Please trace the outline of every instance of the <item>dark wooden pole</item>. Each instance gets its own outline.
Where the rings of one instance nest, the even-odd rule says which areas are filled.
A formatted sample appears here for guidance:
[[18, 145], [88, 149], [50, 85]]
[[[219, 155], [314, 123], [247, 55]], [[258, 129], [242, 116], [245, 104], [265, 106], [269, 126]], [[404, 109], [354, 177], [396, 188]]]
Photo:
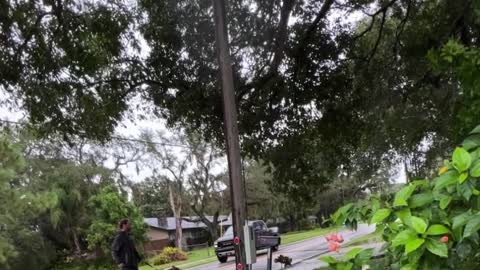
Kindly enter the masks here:
[[214, 12], [215, 30], [217, 50], [223, 93], [224, 117], [225, 131], [229, 171], [230, 188], [232, 204], [232, 213], [234, 232], [235, 236], [240, 238], [240, 244], [235, 246], [236, 265], [241, 264], [242, 269], [246, 269], [246, 257], [245, 252], [243, 227], [245, 223], [245, 209], [244, 184], [242, 180], [241, 167], [241, 162], [236, 109], [233, 76], [229, 49], [227, 23], [226, 24], [225, 4], [226, 0], [213, 0]]

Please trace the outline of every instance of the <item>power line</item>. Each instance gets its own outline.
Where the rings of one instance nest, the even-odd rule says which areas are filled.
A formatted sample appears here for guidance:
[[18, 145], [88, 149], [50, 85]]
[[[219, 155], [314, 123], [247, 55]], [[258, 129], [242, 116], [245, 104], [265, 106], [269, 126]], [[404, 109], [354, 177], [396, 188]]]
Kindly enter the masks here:
[[[137, 142], [148, 144], [148, 143], [158, 145], [174, 147], [178, 147], [192, 149], [194, 148], [188, 145], [178, 144], [174, 144], [162, 142], [149, 141], [140, 139], [133, 138], [129, 138], [118, 136], [111, 136], [109, 137], [113, 139], [126, 141]], [[3, 123], [18, 125], [25, 125], [25, 123], [15, 121], [0, 119], [0, 122]]]

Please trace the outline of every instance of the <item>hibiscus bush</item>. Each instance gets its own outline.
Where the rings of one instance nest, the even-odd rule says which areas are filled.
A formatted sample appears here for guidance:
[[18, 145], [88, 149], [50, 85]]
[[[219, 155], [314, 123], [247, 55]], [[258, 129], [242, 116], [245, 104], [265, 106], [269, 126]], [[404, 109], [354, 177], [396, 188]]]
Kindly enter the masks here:
[[341, 259], [337, 259], [331, 256], [326, 256], [320, 259], [329, 264], [331, 268], [339, 270], [360, 270], [365, 269], [373, 255], [373, 249], [353, 248], [346, 253]]
[[[454, 150], [450, 160], [444, 161], [444, 165], [439, 169], [438, 177], [432, 180], [418, 180], [407, 184], [395, 194], [379, 196], [371, 196], [368, 200], [354, 204], [348, 204], [339, 209], [332, 217], [336, 224], [345, 224], [355, 229], [358, 223], [366, 221], [377, 226], [377, 231], [382, 233], [386, 251], [385, 260], [391, 269], [411, 270], [418, 269], [480, 269], [480, 170], [480, 125], [470, 133], [459, 147]], [[361, 269], [361, 264], [366, 264], [365, 260], [357, 260], [357, 264], [352, 264], [361, 252], [369, 256], [369, 252], [356, 249], [345, 255], [342, 260], [327, 258], [326, 260], [334, 269]], [[346, 262], [348, 266], [343, 268]]]

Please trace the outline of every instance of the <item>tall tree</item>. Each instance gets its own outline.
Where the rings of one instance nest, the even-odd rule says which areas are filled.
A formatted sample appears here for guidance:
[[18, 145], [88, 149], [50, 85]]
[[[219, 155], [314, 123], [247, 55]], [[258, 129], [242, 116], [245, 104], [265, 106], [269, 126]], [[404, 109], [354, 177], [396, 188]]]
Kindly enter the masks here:
[[274, 193], [271, 189], [273, 179], [271, 174], [268, 171], [268, 167], [260, 161], [258, 162], [253, 160], [244, 162], [244, 173], [246, 193], [246, 199], [248, 219], [258, 219], [267, 220], [273, 218], [279, 218], [282, 214], [280, 210], [280, 203], [283, 198], [283, 195]]
[[[32, 192], [25, 188], [29, 181], [24, 175], [26, 162], [21, 152], [22, 148], [21, 144], [14, 144], [10, 142], [5, 134], [1, 134], [0, 139], [0, 223], [2, 227], [0, 231], [0, 268], [5, 269], [26, 269], [31, 268], [44, 269], [48, 267], [56, 256], [52, 249], [51, 244], [43, 238], [36, 226], [36, 219], [55, 206], [55, 194], [51, 192]], [[33, 257], [32, 254], [39, 254]]]
[[185, 141], [183, 135], [179, 133], [178, 138], [166, 138], [161, 134], [158, 135], [165, 140], [167, 140], [167, 144], [161, 144], [153, 143], [155, 137], [149, 133], [144, 133], [143, 137], [147, 142], [148, 150], [152, 157], [160, 164], [159, 168], [154, 162], [153, 166], [154, 178], [158, 181], [163, 181], [168, 189], [168, 195], [170, 207], [175, 219], [176, 224], [175, 243], [177, 248], [181, 249], [183, 245], [182, 216], [184, 209], [188, 206], [186, 190], [185, 186], [188, 181], [188, 166], [190, 161], [190, 157], [188, 154], [188, 150], [181, 145], [174, 150], [167, 146], [177, 144], [180, 142]]
[[191, 198], [191, 210], [198, 217], [195, 219], [186, 219], [195, 222], [201, 221], [206, 225], [209, 231], [212, 244], [219, 236], [218, 229], [221, 223], [227, 220], [219, 216], [224, 213], [228, 207], [228, 198], [225, 182], [223, 181], [225, 160], [224, 157], [214, 144], [204, 142], [198, 134], [190, 134], [187, 138], [187, 142], [190, 149], [190, 153], [192, 160], [192, 170], [189, 176], [188, 187], [188, 191]]
[[140, 182], [132, 184], [132, 198], [135, 204], [139, 207], [142, 214], [146, 217], [159, 217], [172, 216], [173, 214], [169, 202], [169, 191], [167, 183], [160, 181], [154, 177], [149, 177], [144, 180]]
[[90, 206], [94, 214], [94, 218], [88, 230], [88, 242], [90, 250], [95, 250], [100, 247], [106, 254], [110, 254], [111, 244], [114, 237], [118, 229], [117, 224], [120, 219], [128, 218], [132, 225], [132, 234], [138, 245], [145, 240], [146, 227], [144, 220], [137, 207], [127, 200], [126, 196], [122, 195], [120, 191], [114, 186], [106, 186], [96, 195], [90, 198]]

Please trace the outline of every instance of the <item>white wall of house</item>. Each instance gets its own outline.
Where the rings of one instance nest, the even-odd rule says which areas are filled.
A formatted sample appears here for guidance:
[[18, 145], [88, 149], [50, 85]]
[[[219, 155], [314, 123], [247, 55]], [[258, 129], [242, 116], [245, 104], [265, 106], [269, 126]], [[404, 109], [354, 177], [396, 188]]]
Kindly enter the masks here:
[[161, 230], [160, 230], [149, 228], [147, 231], [147, 236], [150, 241], [160, 240], [169, 239], [169, 235], [168, 232]]

